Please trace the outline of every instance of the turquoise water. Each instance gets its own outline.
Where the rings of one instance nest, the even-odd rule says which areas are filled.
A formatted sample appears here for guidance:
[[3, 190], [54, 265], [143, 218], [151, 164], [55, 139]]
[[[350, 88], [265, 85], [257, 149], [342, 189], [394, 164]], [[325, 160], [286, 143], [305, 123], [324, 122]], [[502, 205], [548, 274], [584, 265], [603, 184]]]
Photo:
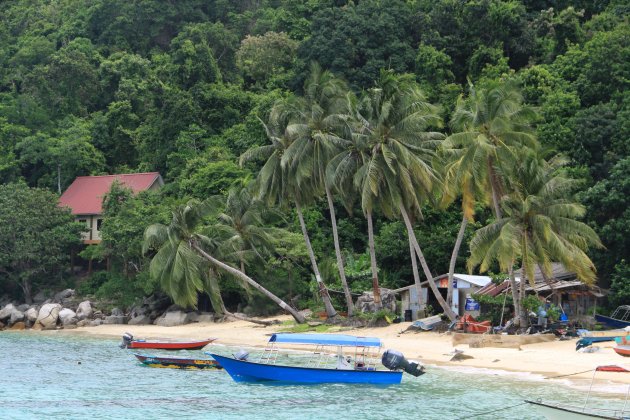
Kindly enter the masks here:
[[[525, 380], [513, 375], [499, 375], [495, 373], [465, 373], [429, 366], [425, 375], [415, 378], [405, 374], [401, 385], [391, 386], [344, 385], [274, 386], [259, 384], [236, 384], [224, 371], [160, 369], [141, 366], [130, 351], [118, 348], [119, 340], [27, 332], [22, 333], [0, 332], [0, 419], [85, 419], [262, 419], [336, 419], [345, 418], [368, 419], [495, 419], [500, 418], [541, 419], [535, 410], [522, 402], [524, 398], [553, 400], [563, 402], [584, 401], [586, 393], [553, 382]], [[609, 407], [622, 405], [623, 396], [602, 394], [595, 397], [596, 405]], [[167, 353], [171, 355], [203, 356], [200, 352]], [[229, 348], [215, 346], [220, 353], [230, 352]]]

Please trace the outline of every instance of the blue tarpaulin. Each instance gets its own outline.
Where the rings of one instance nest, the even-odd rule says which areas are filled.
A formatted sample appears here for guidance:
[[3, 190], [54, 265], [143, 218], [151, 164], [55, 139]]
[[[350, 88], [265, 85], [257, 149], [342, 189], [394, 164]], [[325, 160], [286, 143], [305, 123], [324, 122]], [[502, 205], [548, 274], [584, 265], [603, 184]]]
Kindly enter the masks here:
[[286, 333], [282, 334], [273, 334], [268, 342], [302, 344], [326, 345], [335, 346], [351, 346], [374, 347], [380, 347], [381, 343], [380, 339], [375, 337], [359, 337], [347, 335], [331, 334], [302, 334]]

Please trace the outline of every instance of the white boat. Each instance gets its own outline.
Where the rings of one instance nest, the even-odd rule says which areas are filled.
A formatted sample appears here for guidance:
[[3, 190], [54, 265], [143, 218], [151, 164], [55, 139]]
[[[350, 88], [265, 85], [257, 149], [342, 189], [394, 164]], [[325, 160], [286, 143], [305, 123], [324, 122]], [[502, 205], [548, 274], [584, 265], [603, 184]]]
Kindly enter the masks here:
[[526, 402], [536, 407], [539, 413], [543, 415], [550, 420], [570, 420], [593, 419], [630, 419], [630, 409], [627, 410], [628, 392], [622, 410], [616, 409], [589, 407], [588, 404], [596, 372], [609, 372], [630, 373], [630, 370], [619, 366], [608, 366], [599, 366], [595, 369], [589, 390], [586, 400], [583, 404], [558, 404], [539, 400], [535, 401], [530, 400], [526, 400]]
[[538, 412], [550, 420], [568, 420], [603, 419], [629, 419], [630, 411], [625, 411], [626, 415], [624, 415], [624, 411], [605, 409], [588, 409], [584, 410], [580, 408], [576, 408], [575, 405], [562, 405], [528, 400], [527, 402], [535, 406]]

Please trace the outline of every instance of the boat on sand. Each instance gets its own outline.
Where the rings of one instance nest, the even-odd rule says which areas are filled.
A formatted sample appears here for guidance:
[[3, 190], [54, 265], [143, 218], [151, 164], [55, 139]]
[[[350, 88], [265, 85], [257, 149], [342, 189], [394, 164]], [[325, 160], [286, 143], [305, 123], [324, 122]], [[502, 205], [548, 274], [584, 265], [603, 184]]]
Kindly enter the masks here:
[[596, 314], [594, 315], [596, 320], [597, 321], [605, 324], [613, 328], [619, 328], [630, 327], [630, 305], [623, 305], [618, 307], [617, 307], [610, 317], [602, 315]]
[[[213, 353], [207, 353], [219, 363], [236, 382], [268, 382], [302, 384], [337, 383], [395, 384], [401, 383], [403, 371], [418, 377], [424, 373], [424, 368], [417, 363], [407, 361], [402, 354], [394, 350], [386, 350], [379, 361], [382, 344], [380, 338], [329, 334], [302, 334], [278, 333], [272, 335], [265, 350], [256, 360], [250, 359], [248, 352], [242, 350], [231, 357], [224, 356]], [[315, 347], [314, 352], [300, 357], [293, 356], [295, 363], [287, 363], [290, 357], [284, 354], [279, 358], [279, 344], [294, 346], [310, 345]], [[300, 363], [299, 358], [305, 359]], [[381, 364], [387, 369], [382, 369]]]
[[122, 337], [122, 342], [120, 345], [121, 348], [136, 349], [150, 349], [173, 350], [197, 350], [201, 349], [216, 339], [217, 338], [210, 338], [202, 340], [166, 340], [156, 339], [152, 340], [136, 339], [129, 333], [125, 333]]

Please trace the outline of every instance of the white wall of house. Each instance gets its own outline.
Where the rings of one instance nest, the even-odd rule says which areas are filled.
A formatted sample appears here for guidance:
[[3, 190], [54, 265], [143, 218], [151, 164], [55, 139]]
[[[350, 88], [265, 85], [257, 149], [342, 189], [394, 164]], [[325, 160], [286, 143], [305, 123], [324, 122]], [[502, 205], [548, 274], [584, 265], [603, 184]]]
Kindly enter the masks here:
[[89, 244], [95, 244], [101, 242], [101, 237], [100, 228], [103, 218], [101, 215], [80, 215], [76, 217], [76, 221], [80, 223], [84, 223], [86, 225], [87, 231], [82, 234], [82, 238], [84, 243]]

